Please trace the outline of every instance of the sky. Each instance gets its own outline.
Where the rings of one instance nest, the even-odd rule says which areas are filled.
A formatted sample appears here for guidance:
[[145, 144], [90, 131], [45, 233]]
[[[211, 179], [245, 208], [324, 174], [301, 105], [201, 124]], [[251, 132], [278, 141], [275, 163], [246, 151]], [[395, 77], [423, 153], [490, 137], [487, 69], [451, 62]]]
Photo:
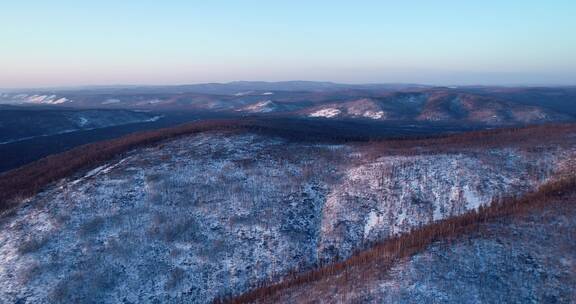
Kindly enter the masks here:
[[52, 1], [0, 0], [0, 88], [94, 85], [149, 84], [161, 85], [244, 80], [280, 81], [285, 80], [315, 80], [351, 83], [421, 83], [425, 84], [576, 85], [576, 1], [506, 0], [460, 1], [434, 0], [377, 1], [299, 0], [281, 1], [265, 0], [182, 0], [152, 1], [146, 0]]

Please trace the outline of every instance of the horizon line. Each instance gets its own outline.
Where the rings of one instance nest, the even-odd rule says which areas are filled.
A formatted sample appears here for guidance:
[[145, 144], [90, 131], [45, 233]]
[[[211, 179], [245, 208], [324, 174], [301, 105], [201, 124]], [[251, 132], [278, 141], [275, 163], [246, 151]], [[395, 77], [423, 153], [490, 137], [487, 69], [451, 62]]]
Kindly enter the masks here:
[[235, 80], [231, 81], [225, 81], [219, 82], [215, 81], [199, 82], [189, 82], [169, 84], [156, 84], [152, 83], [130, 84], [112, 84], [60, 85], [32, 86], [0, 87], [0, 92], [4, 91], [49, 90], [72, 90], [95, 89], [129, 88], [148, 87], [173, 87], [186, 86], [209, 85], [229, 85], [237, 83], [264, 83], [271, 84], [294, 83], [309, 83], [326, 84], [348, 86], [411, 86], [434, 87], [498, 87], [505, 88], [522, 87], [526, 88], [535, 87], [576, 87], [576, 82], [572, 84], [547, 83], [517, 83], [495, 84], [450, 84], [448, 83], [442, 84], [411, 82], [372, 82], [360, 83], [312, 80], [282, 80], [278, 81], [256, 80]]

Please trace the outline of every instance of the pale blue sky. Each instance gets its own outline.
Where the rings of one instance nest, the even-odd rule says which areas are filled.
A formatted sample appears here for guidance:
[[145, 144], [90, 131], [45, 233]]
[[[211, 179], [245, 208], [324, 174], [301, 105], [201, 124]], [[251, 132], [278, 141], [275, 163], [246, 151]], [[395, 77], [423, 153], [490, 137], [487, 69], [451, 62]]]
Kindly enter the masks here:
[[172, 84], [242, 80], [322, 80], [354, 83], [377, 82], [413, 82], [437, 84], [576, 84], [576, 1], [541, 0], [425, 1], [335, 1], [311, 0], [271, 1], [244, 0], [168, 1], [77, 1], [53, 1], [0, 0], [0, 87], [19, 87], [106, 84]]

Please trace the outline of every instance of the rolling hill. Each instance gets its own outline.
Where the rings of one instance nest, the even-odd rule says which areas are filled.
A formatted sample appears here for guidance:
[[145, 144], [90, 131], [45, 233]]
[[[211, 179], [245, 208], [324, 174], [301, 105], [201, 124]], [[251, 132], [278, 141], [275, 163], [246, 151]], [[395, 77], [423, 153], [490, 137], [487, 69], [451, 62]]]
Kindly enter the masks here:
[[[483, 247], [465, 242], [455, 247], [454, 262], [439, 260], [439, 242], [474, 223], [502, 217], [528, 203], [559, 193], [567, 180], [573, 186], [576, 130], [573, 124], [501, 129], [415, 139], [367, 140], [316, 127], [316, 135], [299, 126], [265, 119], [201, 122], [170, 129], [132, 135], [120, 139], [84, 146], [0, 175], [3, 214], [0, 241], [0, 299], [9, 302], [145, 302], [188, 302], [205, 303], [234, 296], [231, 301], [255, 300], [275, 303], [276, 296], [297, 298], [301, 288], [322, 286], [306, 300], [323, 299], [323, 289], [338, 299], [401, 299], [403, 293], [381, 293], [378, 285], [424, 283], [418, 272], [432, 264], [437, 269], [453, 264], [465, 270], [476, 254], [484, 260], [487, 273], [500, 273], [503, 266], [515, 265], [512, 277], [540, 268], [542, 276], [527, 276], [529, 284], [542, 284], [541, 277], [568, 276], [559, 281], [550, 281], [550, 294], [561, 300], [574, 293], [568, 286], [574, 275], [555, 268], [542, 268], [546, 254], [557, 251], [544, 246], [568, 243], [571, 235], [550, 230], [547, 221], [513, 223], [512, 230], [528, 236], [537, 231], [550, 231], [551, 243], [542, 243], [527, 264], [515, 264], [516, 256], [500, 267], [495, 240]], [[413, 264], [400, 264], [394, 258], [389, 266], [413, 268], [409, 277], [387, 279], [389, 267], [379, 272], [369, 258], [390, 242], [405, 252], [431, 254], [435, 257], [429, 262], [415, 255]], [[510, 286], [491, 289], [495, 298], [506, 296], [512, 301], [549, 299], [549, 293], [526, 296]], [[375, 276], [365, 275], [361, 286], [341, 284], [331, 285], [331, 278], [359, 276], [366, 265]], [[425, 242], [406, 247], [395, 240], [420, 240], [426, 235]], [[573, 218], [562, 219], [563, 230], [573, 228]], [[508, 236], [495, 225], [497, 240]], [[276, 282], [292, 282], [293, 277], [296, 283], [274, 287]], [[427, 299], [428, 289], [421, 289], [421, 299]], [[433, 232], [412, 238], [419, 230]], [[527, 244], [520, 244], [519, 254], [526, 252]], [[321, 275], [307, 275], [316, 269]], [[433, 277], [438, 285], [443, 278]], [[552, 212], [551, 219], [560, 215]]]

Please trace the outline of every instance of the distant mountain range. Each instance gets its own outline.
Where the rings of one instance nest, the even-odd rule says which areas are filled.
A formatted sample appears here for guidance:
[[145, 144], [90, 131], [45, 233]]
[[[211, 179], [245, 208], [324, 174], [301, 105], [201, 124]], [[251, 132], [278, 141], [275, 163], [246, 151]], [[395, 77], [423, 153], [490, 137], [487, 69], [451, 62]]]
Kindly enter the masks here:
[[492, 97], [441, 90], [431, 90], [422, 92], [406, 93], [394, 93], [387, 96], [375, 98], [364, 98], [343, 102], [331, 103], [305, 109], [301, 112], [311, 117], [338, 118], [360, 118], [380, 120], [442, 121], [447, 122], [454, 122], [458, 121], [489, 124], [491, 125], [540, 123], [554, 121], [568, 121], [574, 118], [543, 106], [535, 106], [516, 103]]
[[257, 91], [264, 91], [268, 90], [281, 91], [321, 91], [351, 89], [385, 89], [394, 90], [408, 88], [423, 88], [432, 86], [416, 84], [346, 84], [330, 82], [306, 81], [283, 81], [277, 82], [255, 81], [236, 81], [227, 83], [209, 83], [161, 86], [157, 85], [138, 85], [96, 86], [70, 87], [42, 89], [5, 89], [0, 91], [13, 93], [23, 91], [32, 92], [53, 91], [82, 91], [94, 93], [117, 93], [121, 91], [126, 92], [138, 92], [142, 93], [146, 92], [163, 93], [186, 93], [225, 94], [232, 94], [239, 92], [252, 90]]
[[240, 81], [228, 83], [215, 83], [173, 86], [153, 86], [97, 87], [77, 89], [45, 90], [26, 90], [0, 93], [0, 104], [25, 105], [41, 105], [57, 107], [168, 110], [178, 110], [224, 112], [246, 115], [282, 115], [328, 119], [368, 119], [382, 121], [392, 120], [465, 122], [493, 125], [529, 124], [572, 120], [576, 118], [576, 87], [539, 88], [533, 87], [435, 87], [413, 84], [341, 84], [329, 82], [296, 81], [278, 82], [256, 82]]

